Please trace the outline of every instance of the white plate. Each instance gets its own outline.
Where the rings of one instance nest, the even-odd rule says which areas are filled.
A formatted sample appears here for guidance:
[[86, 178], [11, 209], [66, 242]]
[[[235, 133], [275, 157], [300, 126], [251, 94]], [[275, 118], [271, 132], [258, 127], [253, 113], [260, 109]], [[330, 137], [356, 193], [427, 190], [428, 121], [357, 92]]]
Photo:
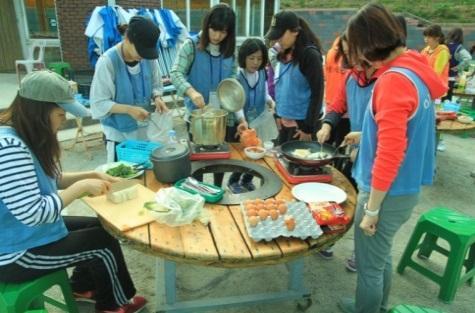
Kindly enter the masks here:
[[342, 203], [346, 200], [347, 196], [346, 192], [338, 187], [329, 184], [313, 182], [304, 183], [294, 186], [291, 191], [293, 196], [297, 199], [306, 203], [315, 202], [333, 201], [338, 203]]
[[[122, 164], [129, 166], [132, 166], [136, 163], [133, 163], [125, 161], [120, 161], [118, 162], [114, 162], [108, 163], [98, 166], [95, 170], [99, 172], [106, 173], [106, 171], [119, 165]], [[140, 170], [133, 175], [126, 178], [126, 179], [130, 179], [135, 178], [141, 176], [144, 172], [144, 170]]]

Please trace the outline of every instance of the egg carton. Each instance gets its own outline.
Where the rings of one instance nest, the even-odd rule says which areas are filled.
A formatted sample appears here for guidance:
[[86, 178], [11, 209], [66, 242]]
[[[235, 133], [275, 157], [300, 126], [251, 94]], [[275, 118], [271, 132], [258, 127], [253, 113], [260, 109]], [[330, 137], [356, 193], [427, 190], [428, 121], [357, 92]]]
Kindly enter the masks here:
[[[289, 202], [287, 205], [287, 213], [279, 216], [276, 220], [272, 220], [269, 216], [264, 221], [260, 220], [258, 224], [254, 227], [250, 226], [244, 205], [241, 202], [241, 210], [244, 217], [245, 225], [248, 233], [251, 238], [256, 241], [263, 241], [261, 240], [270, 241], [279, 237], [295, 237], [303, 240], [309, 238], [315, 239], [324, 233], [323, 232], [320, 227], [315, 221], [307, 207], [306, 203], [302, 202]], [[285, 217], [290, 215], [294, 217], [296, 225], [293, 231], [289, 231], [285, 224]]]

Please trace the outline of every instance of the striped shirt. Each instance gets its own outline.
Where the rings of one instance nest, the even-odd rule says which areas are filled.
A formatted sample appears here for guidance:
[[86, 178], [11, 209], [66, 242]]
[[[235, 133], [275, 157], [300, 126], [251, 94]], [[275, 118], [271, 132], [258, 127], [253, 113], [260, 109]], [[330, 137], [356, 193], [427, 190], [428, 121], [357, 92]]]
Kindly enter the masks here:
[[[7, 137], [2, 137], [0, 141], [0, 200], [17, 220], [25, 225], [31, 227], [42, 224], [56, 222], [61, 218], [60, 214], [62, 207], [62, 201], [58, 194], [52, 194], [42, 195], [40, 191], [39, 185], [32, 156], [29, 150], [23, 142], [15, 138]], [[4, 254], [0, 254], [0, 266], [12, 263], [21, 257], [27, 251], [20, 251], [14, 253]]]

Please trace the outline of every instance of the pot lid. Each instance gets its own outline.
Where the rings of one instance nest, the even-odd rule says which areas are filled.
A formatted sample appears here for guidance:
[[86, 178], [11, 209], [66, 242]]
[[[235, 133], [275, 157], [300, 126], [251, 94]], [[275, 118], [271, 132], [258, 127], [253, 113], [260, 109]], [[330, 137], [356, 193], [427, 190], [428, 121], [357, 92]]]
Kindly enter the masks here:
[[236, 112], [243, 108], [245, 104], [246, 98], [244, 89], [237, 79], [231, 78], [227, 78], [220, 82], [217, 88], [217, 95], [221, 105], [221, 107], [230, 112]]
[[188, 146], [178, 143], [170, 143], [162, 146], [153, 150], [151, 158], [153, 160], [170, 160], [178, 158], [188, 154], [189, 152]]

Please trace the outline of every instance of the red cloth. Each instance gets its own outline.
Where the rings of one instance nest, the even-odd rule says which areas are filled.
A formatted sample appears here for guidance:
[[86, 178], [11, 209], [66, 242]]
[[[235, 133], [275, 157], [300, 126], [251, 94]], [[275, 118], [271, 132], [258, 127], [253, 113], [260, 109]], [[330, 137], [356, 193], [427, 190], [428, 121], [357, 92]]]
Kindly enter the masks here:
[[418, 75], [428, 88], [432, 99], [440, 98], [448, 90], [430, 67], [424, 57], [417, 52], [408, 50], [390, 62], [385, 64], [374, 73], [373, 77], [378, 79], [374, 88], [372, 106], [378, 130], [377, 137], [377, 148], [375, 160], [372, 172], [372, 187], [379, 190], [387, 191], [396, 177], [400, 166], [404, 158], [407, 145], [407, 139], [406, 135], [408, 120], [417, 108], [418, 100], [417, 91], [414, 85], [404, 76], [398, 73], [391, 73], [383, 74], [391, 67], [402, 67], [411, 70]]

